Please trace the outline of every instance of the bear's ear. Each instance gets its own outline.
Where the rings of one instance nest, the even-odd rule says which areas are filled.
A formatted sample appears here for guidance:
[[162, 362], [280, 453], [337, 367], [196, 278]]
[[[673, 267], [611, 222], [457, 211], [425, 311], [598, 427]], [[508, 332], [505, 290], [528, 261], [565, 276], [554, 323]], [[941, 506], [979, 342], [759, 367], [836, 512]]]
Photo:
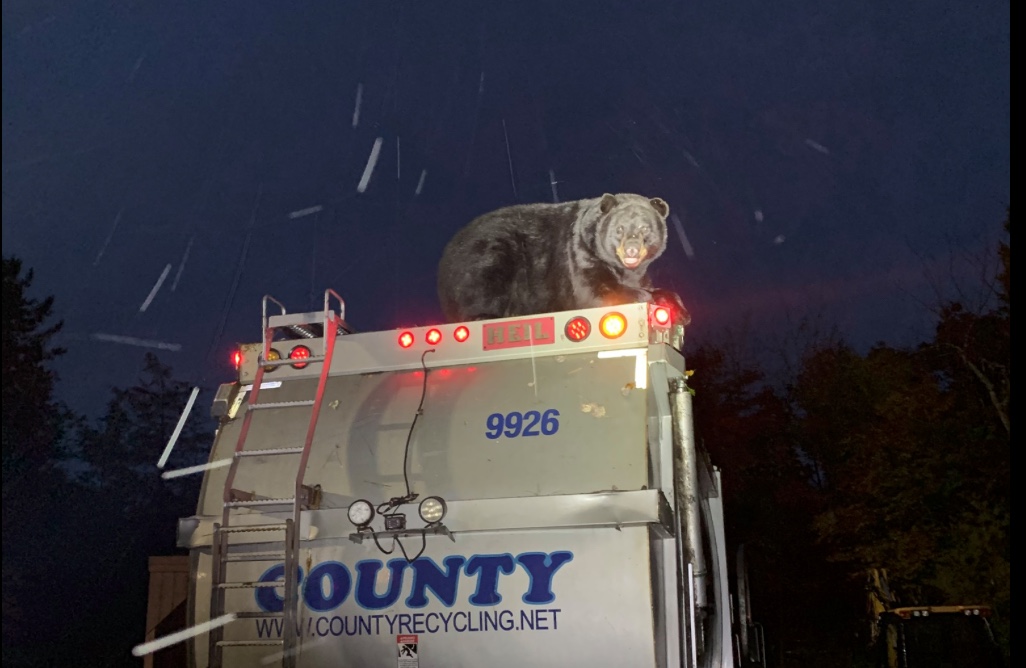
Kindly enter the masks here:
[[599, 207], [602, 214], [608, 213], [617, 203], [617, 201], [614, 195], [606, 193], [602, 196]]
[[654, 209], [659, 213], [661, 217], [666, 218], [669, 212], [669, 207], [667, 203], [663, 199], [659, 198], [652, 198], [650, 202]]

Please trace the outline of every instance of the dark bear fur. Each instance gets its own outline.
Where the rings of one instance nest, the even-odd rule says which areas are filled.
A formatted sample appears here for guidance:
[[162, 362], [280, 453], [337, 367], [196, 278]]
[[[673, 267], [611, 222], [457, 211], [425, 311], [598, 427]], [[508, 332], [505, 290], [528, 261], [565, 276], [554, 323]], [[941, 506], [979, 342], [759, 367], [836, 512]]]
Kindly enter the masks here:
[[666, 249], [668, 205], [664, 200], [633, 194], [606, 194], [601, 197], [556, 204], [530, 204], [510, 206], [478, 217], [456, 234], [447, 245], [439, 265], [438, 290], [443, 313], [450, 322], [479, 320], [647, 301], [669, 302], [686, 314], [678, 296], [658, 290], [655, 297], [645, 270]]

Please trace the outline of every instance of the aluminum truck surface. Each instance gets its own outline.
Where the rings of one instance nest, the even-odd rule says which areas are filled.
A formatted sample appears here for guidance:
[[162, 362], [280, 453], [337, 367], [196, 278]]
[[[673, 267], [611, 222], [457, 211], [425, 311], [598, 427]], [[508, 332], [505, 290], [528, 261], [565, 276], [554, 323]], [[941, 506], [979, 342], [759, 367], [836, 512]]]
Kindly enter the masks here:
[[190, 550], [190, 625], [233, 614], [235, 620], [189, 642], [190, 665], [427, 668], [470, 666], [735, 666], [718, 471], [695, 449], [682, 348], [683, 328], [664, 308], [643, 304], [384, 332], [349, 333], [341, 300], [328, 290], [323, 312], [292, 314], [265, 297], [262, 341], [242, 347], [238, 381], [221, 386], [212, 409], [220, 421], [195, 517], [180, 520], [178, 542]]

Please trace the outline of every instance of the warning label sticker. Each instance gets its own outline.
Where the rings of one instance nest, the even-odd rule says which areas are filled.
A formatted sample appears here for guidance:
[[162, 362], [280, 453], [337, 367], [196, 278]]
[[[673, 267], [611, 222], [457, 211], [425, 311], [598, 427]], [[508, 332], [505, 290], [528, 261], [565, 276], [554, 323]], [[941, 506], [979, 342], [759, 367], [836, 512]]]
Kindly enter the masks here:
[[396, 635], [397, 649], [397, 668], [419, 668], [418, 641], [418, 635], [406, 635]]

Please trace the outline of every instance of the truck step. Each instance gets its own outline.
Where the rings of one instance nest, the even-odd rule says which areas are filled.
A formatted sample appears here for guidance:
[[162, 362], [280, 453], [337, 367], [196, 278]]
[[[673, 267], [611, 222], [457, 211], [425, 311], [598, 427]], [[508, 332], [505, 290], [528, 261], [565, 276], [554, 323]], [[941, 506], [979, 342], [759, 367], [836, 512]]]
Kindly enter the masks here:
[[260, 524], [233, 526], [223, 526], [218, 530], [222, 533], [237, 533], [250, 532], [273, 531], [284, 531], [287, 525], [283, 524]]
[[268, 588], [283, 587], [286, 583], [283, 581], [254, 581], [252, 582], [228, 582], [218, 583], [217, 587], [221, 589], [234, 589], [257, 588]]
[[315, 400], [309, 400], [290, 401], [274, 402], [263, 402], [255, 404], [247, 404], [247, 410], [258, 410], [276, 408], [284, 408], [305, 407], [314, 405]]
[[284, 551], [279, 552], [255, 552], [236, 554], [226, 554], [221, 558], [225, 562], [240, 562], [263, 561], [280, 561], [284, 560]]
[[257, 646], [279, 646], [283, 645], [283, 639], [273, 640], [253, 640], [245, 640], [219, 641], [215, 644], [220, 647], [234, 647]]
[[231, 508], [278, 505], [293, 505], [295, 501], [294, 497], [286, 498], [273, 498], [229, 501], [225, 503], [225, 507]]
[[279, 455], [302, 454], [304, 447], [293, 447], [291, 448], [272, 448], [253, 450], [245, 450], [236, 452], [234, 456], [238, 457], [265, 456]]

